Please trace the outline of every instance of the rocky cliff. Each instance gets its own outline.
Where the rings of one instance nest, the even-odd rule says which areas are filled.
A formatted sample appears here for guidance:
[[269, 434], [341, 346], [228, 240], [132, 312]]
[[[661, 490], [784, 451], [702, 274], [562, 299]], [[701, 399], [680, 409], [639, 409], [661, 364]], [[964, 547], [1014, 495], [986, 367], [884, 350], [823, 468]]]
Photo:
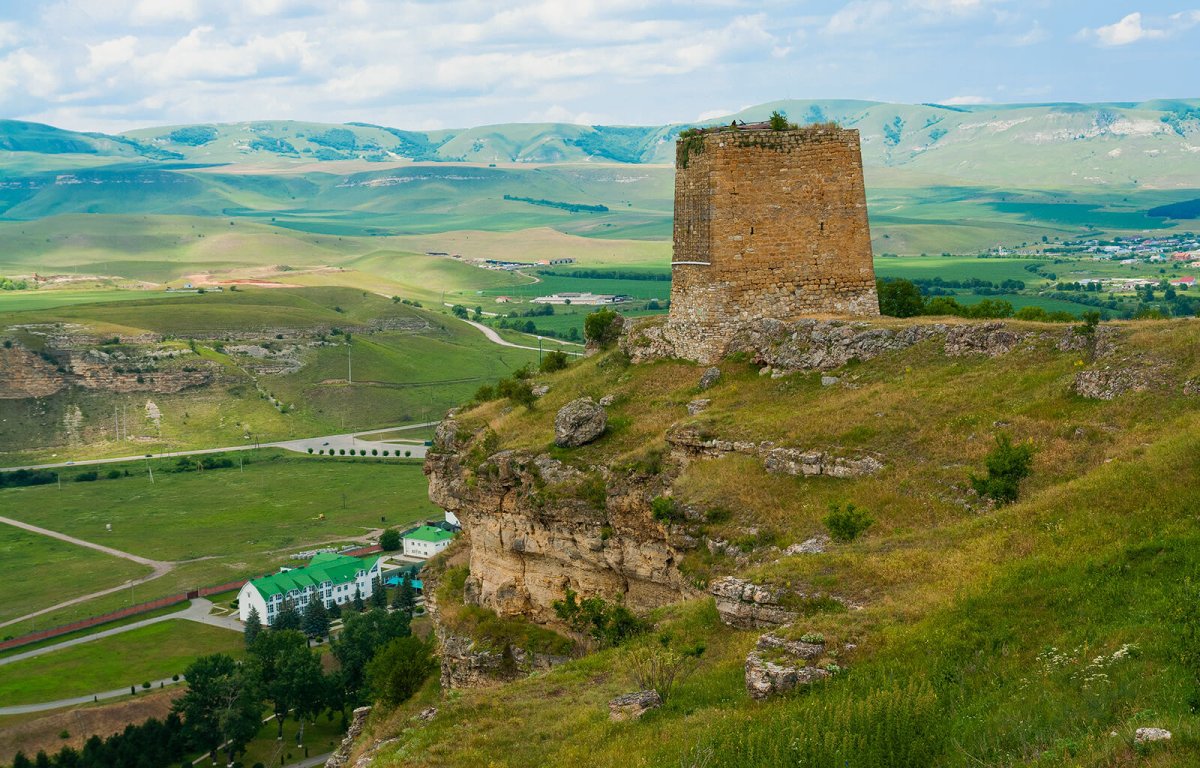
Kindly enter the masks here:
[[541, 622], [554, 620], [552, 605], [569, 588], [585, 596], [599, 595], [609, 599], [620, 599], [637, 611], [677, 601], [692, 591], [676, 567], [682, 552], [692, 542], [651, 517], [650, 501], [665, 491], [670, 482], [664, 474], [616, 473], [605, 467], [576, 468], [545, 454], [488, 450], [495, 437], [485, 429], [467, 434], [452, 417], [439, 426], [434, 446], [425, 463], [431, 501], [456, 514], [470, 543], [470, 573], [465, 590], [466, 601], [489, 608], [501, 615], [524, 615]]

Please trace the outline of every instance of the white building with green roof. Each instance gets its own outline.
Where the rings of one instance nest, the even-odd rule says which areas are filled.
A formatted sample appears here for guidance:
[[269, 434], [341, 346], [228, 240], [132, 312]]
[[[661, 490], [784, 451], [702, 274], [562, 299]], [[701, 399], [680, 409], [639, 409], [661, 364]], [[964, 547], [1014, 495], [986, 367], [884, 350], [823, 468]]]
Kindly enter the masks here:
[[334, 604], [342, 605], [353, 600], [356, 592], [364, 601], [371, 597], [380, 574], [381, 563], [379, 557], [360, 558], [325, 552], [313, 558], [308, 565], [301, 568], [283, 569], [276, 573], [249, 581], [241, 589], [238, 596], [240, 617], [243, 622], [247, 622], [251, 608], [256, 608], [263, 623], [271, 626], [286, 601], [302, 611], [313, 599], [320, 599], [327, 608]]
[[429, 525], [422, 525], [404, 534], [402, 539], [404, 555], [426, 559], [433, 556], [447, 547], [453, 539], [454, 534], [440, 527]]

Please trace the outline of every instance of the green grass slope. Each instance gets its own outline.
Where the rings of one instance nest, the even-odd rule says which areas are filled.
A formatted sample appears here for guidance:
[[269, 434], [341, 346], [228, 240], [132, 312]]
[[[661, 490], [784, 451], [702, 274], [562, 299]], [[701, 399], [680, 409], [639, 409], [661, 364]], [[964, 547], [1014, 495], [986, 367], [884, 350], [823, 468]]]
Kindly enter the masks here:
[[[698, 547], [681, 566], [700, 585], [731, 572], [754, 581], [843, 595], [862, 609], [813, 602], [791, 631], [821, 631], [837, 651], [843, 671], [825, 683], [762, 703], [750, 702], [743, 689], [743, 660], [758, 634], [723, 627], [706, 599], [659, 610], [650, 637], [499, 689], [454, 693], [429, 725], [413, 726], [406, 718], [437, 696], [433, 689], [375, 725], [375, 737], [399, 736], [376, 760], [380, 765], [463, 766], [489, 761], [496, 765], [913, 766], [1046, 766], [1191, 765], [1200, 759], [1200, 643], [1196, 641], [1200, 494], [1189, 480], [1200, 468], [1200, 404], [1179, 392], [1179, 383], [1200, 373], [1194, 330], [1186, 322], [1120, 325], [1114, 356], [1095, 365], [1154, 367], [1158, 384], [1106, 402], [1072, 395], [1069, 384], [1087, 360], [1054, 347], [1061, 329], [1030, 324], [1012, 327], [1049, 335], [999, 357], [947, 358], [938, 345], [922, 345], [836, 370], [843, 383], [824, 387], [815, 372], [770, 379], [745, 362], [726, 360], [709, 409], [691, 419], [685, 413], [702, 368], [674, 361], [628, 366], [615, 355], [590, 360], [548, 380], [552, 391], [530, 411], [495, 402], [463, 416], [471, 424], [490, 424], [500, 448], [547, 450], [556, 408], [578, 395], [617, 394], [608, 433], [594, 444], [555, 455], [577, 466], [623, 466], [660, 448], [671, 424], [692, 421], [711, 436], [839, 452], [872, 451], [887, 464], [877, 476], [852, 479], [769, 476], [757, 459], [736, 455], [694, 462], [673, 484], [673, 496], [701, 511], [724, 510], [688, 527], [694, 535], [743, 543], [745, 562]], [[705, 645], [697, 667], [663, 709], [632, 723], [610, 723], [605, 701], [632, 688], [627, 659], [640, 642]], [[1012, 506], [988, 508], [965, 493], [969, 473], [980, 472], [995, 433], [1036, 444], [1033, 472]], [[876, 521], [863, 538], [816, 555], [781, 557], [781, 549], [821, 531], [828, 504], [851, 502], [869, 510]], [[1137, 749], [1131, 737], [1140, 726], [1168, 727], [1175, 736], [1165, 748]]]

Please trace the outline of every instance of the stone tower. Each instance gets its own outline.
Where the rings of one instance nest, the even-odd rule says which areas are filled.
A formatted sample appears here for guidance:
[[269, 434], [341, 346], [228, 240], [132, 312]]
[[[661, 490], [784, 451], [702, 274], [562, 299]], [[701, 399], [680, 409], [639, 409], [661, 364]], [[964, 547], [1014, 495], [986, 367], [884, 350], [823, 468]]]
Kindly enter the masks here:
[[736, 330], [759, 318], [786, 320], [813, 315], [879, 315], [858, 131], [829, 125], [774, 131], [766, 123], [710, 129], [680, 138], [677, 144], [674, 213], [674, 248], [670, 315], [664, 333], [679, 355], [706, 363], [721, 358]]

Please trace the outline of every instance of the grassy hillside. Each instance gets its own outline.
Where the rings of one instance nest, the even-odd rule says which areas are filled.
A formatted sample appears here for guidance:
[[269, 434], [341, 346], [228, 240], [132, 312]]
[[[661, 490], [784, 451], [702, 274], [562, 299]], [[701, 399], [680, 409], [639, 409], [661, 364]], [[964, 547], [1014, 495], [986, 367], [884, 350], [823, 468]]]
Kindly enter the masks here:
[[[1014, 323], [1015, 330], [1045, 334], [1005, 355], [950, 358], [938, 344], [925, 344], [836, 370], [840, 384], [823, 387], [816, 372], [764, 378], [753, 364], [726, 359], [708, 410], [690, 419], [685, 412], [703, 368], [675, 361], [630, 366], [614, 354], [586, 361], [548, 380], [552, 391], [531, 410], [494, 402], [462, 417], [497, 431], [496, 447], [546, 451], [556, 408], [576, 396], [616, 394], [609, 430], [596, 444], [554, 454], [575, 466], [623, 466], [659, 450], [670, 425], [691, 422], [713, 437], [838, 452], [871, 451], [886, 464], [881, 474], [854, 479], [768, 475], [758, 459], [737, 455], [694, 461], [673, 483], [673, 497], [704, 514], [709, 522], [685, 524], [694, 536], [738, 542], [746, 559], [710, 554], [702, 542], [680, 566], [700, 585], [730, 572], [759, 583], [839, 594], [861, 609], [814, 601], [791, 632], [820, 631], [838, 649], [839, 674], [811, 689], [758, 704], [747, 699], [742, 680], [744, 658], [759, 633], [723, 627], [706, 599], [659, 610], [650, 636], [497, 690], [461, 692], [441, 701], [436, 719], [415, 728], [406, 718], [435, 699], [436, 687], [375, 725], [374, 737], [400, 737], [383, 750], [382, 765], [463, 766], [490, 760], [496, 765], [915, 766], [1045, 766], [1188, 765], [1200, 760], [1195, 574], [1200, 565], [1195, 487], [1200, 413], [1195, 397], [1180, 395], [1179, 383], [1200, 374], [1194, 329], [1187, 323], [1150, 322], [1117, 326], [1116, 350], [1096, 363], [1054, 347], [1062, 328]], [[663, 708], [634, 723], [610, 723], [605, 701], [633, 689], [627, 659], [641, 642], [705, 646], [697, 667]], [[1000, 432], [1036, 446], [1033, 468], [1016, 504], [992, 508], [964, 491]], [[781, 556], [782, 548], [821, 532], [830, 502], [867, 508], [875, 522], [862, 538], [815, 555]], [[1077, 370], [1108, 365], [1154, 368], [1156, 384], [1109, 401], [1083, 399], [1069, 390]], [[1133, 730], [1160, 725], [1175, 733], [1167, 747], [1134, 748]]]
[[[101, 338], [163, 338], [162, 347], [178, 349], [189, 359], [213, 365], [219, 374], [211, 384], [174, 393], [127, 392], [75, 387], [35, 400], [0, 400], [0, 454], [5, 465], [51, 460], [64, 452], [75, 458], [123, 455], [198, 447], [215, 447], [346, 432], [434, 419], [484, 384], [536, 359], [537, 352], [496, 346], [472, 328], [444, 313], [407, 306], [364, 290], [334, 287], [295, 289], [247, 289], [218, 293], [175, 295], [116, 302], [74, 303], [0, 314], [0, 335], [37, 345], [42, 337], [19, 330], [19, 326], [66, 324], [76, 329], [80, 345], [93, 349]], [[231, 337], [236, 334], [240, 345], [259, 343], [292, 348], [294, 364], [287, 370], [255, 373], [258, 360], [238, 350]], [[80, 441], [73, 442], [66, 424], [77, 408], [81, 414]], [[121, 440], [114, 435], [114, 412], [123, 414]], [[354, 366], [353, 383], [347, 383], [347, 357]], [[156, 422], [149, 417], [150, 402], [161, 416]], [[333, 329], [352, 333], [350, 343]], [[195, 339], [195, 353], [188, 354], [189, 339]], [[32, 293], [39, 298], [56, 292]]]

